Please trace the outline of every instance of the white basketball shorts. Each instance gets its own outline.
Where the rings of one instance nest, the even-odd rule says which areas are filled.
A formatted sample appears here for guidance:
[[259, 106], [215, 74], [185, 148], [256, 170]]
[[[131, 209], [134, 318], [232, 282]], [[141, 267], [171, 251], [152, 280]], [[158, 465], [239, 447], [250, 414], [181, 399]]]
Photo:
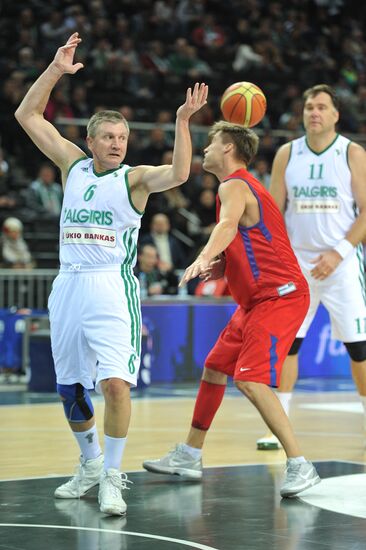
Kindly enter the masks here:
[[140, 364], [141, 340], [141, 315], [138, 279], [134, 276], [132, 266], [95, 266], [88, 268], [76, 265], [72, 269], [62, 268], [54, 281], [48, 303], [51, 331], [51, 344], [56, 373], [57, 383], [69, 385], [79, 383], [88, 389], [94, 389], [94, 380], [96, 390], [100, 392], [99, 382], [110, 377], [124, 379], [133, 386], [137, 384], [137, 377]]
[[308, 312], [297, 335], [298, 338], [304, 338], [316, 313], [319, 303], [322, 303], [329, 313], [332, 330], [332, 337], [346, 343], [362, 341], [366, 341], [366, 307], [365, 274], [363, 259], [362, 248], [358, 246], [354, 253], [341, 262], [335, 271], [323, 281], [316, 280], [309, 274], [314, 265], [309, 263], [309, 258], [316, 258], [319, 254], [315, 252], [311, 254], [307, 253], [305, 255], [296, 250], [296, 255], [310, 288], [310, 304]]

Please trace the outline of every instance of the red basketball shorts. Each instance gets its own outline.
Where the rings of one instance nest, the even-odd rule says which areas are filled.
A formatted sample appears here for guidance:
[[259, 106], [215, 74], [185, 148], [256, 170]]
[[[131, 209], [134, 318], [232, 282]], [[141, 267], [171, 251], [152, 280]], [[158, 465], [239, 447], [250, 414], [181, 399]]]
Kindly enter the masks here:
[[275, 387], [279, 386], [282, 365], [301, 325], [309, 307], [309, 294], [303, 294], [299, 296], [290, 295], [258, 304], [253, 309], [246, 311], [239, 306], [206, 358], [205, 367], [231, 376], [236, 380], [250, 381], [262, 383]]

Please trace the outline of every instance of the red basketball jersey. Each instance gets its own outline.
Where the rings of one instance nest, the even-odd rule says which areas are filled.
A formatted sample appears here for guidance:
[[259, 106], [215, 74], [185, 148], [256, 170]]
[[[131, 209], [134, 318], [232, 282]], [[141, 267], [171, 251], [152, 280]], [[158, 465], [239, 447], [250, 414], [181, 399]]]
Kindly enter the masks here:
[[[246, 169], [239, 169], [224, 180], [225, 182], [235, 179], [240, 179], [247, 184], [257, 199], [260, 212], [260, 219], [258, 223], [249, 227], [239, 226], [235, 237], [225, 251], [226, 263], [226, 275], [231, 294], [236, 302], [247, 310], [259, 302], [292, 293], [308, 293], [308, 285], [301, 271], [289, 241], [282, 215], [273, 198], [260, 182], [255, 179]], [[217, 194], [217, 222], [219, 218], [221, 203]]]

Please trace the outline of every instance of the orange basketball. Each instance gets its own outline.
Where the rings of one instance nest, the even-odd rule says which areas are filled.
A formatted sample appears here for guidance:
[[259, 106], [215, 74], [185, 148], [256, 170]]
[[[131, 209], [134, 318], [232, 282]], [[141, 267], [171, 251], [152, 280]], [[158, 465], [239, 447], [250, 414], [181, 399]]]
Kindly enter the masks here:
[[246, 127], [251, 127], [259, 123], [265, 115], [267, 103], [265, 95], [257, 85], [249, 82], [239, 82], [233, 84], [226, 89], [222, 96], [220, 106], [224, 119], [229, 122], [242, 125]]

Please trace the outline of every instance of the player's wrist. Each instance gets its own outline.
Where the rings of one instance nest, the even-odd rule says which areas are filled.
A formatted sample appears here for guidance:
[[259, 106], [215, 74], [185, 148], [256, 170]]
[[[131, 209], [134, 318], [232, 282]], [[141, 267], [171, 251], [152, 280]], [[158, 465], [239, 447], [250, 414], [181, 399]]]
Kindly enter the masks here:
[[53, 76], [57, 78], [61, 78], [65, 73], [65, 71], [62, 65], [61, 65], [55, 61], [52, 61], [48, 68], [49, 73], [53, 75]]
[[353, 246], [351, 242], [346, 239], [342, 239], [334, 248], [335, 251], [344, 259], [352, 252], [354, 247]]

